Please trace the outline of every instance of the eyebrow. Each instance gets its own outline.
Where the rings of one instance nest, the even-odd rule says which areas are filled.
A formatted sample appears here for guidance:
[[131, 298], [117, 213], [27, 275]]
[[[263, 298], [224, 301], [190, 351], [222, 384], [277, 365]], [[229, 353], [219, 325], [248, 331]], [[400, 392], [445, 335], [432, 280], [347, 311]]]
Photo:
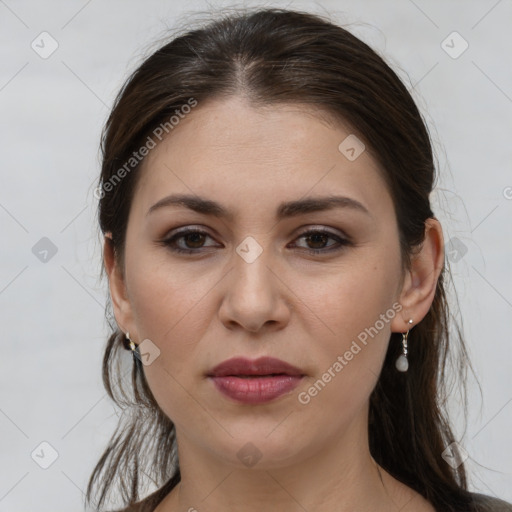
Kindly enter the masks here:
[[[280, 203], [276, 213], [276, 220], [280, 220], [308, 213], [330, 210], [336, 208], [347, 208], [364, 213], [371, 216], [367, 208], [360, 202], [352, 198], [344, 196], [335, 196], [332, 195], [323, 197], [315, 197]], [[208, 215], [232, 221], [235, 217], [234, 213], [215, 201], [200, 197], [195, 195], [179, 194], [173, 194], [163, 198], [149, 208], [146, 216], [154, 212], [159, 209], [172, 206], [182, 206], [201, 214]]]

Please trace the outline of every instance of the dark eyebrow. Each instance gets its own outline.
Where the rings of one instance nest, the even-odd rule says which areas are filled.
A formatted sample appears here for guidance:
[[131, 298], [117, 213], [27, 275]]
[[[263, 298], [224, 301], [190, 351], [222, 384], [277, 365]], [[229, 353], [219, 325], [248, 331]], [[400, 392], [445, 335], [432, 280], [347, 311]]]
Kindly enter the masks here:
[[[302, 199], [281, 203], [277, 209], [276, 220], [292, 217], [308, 213], [327, 210], [339, 207], [349, 208], [370, 215], [366, 207], [358, 201], [349, 197], [341, 196], [328, 196], [324, 197], [317, 197]], [[226, 219], [232, 221], [234, 218], [234, 213], [228, 210], [217, 202], [194, 195], [180, 194], [174, 194], [163, 198], [150, 207], [146, 215], [148, 215], [158, 209], [175, 205], [186, 207], [198, 213]]]

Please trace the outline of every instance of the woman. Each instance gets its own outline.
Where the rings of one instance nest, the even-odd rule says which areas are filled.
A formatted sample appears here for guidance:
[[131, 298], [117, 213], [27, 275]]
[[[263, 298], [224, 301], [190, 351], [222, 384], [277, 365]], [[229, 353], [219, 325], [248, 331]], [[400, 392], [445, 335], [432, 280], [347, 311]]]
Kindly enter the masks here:
[[[346, 30], [315, 15], [280, 9], [265, 9], [229, 16], [176, 38], [158, 50], [139, 67], [120, 92], [104, 131], [102, 171], [98, 190], [100, 227], [105, 236], [104, 257], [117, 329], [109, 338], [103, 369], [107, 392], [127, 413], [90, 478], [87, 499], [103, 510], [117, 483], [127, 511], [353, 511], [406, 512], [512, 510], [509, 503], [467, 491], [464, 448], [457, 443], [442, 407], [445, 391], [443, 379], [450, 340], [442, 227], [428, 203], [436, 174], [429, 135], [417, 107], [396, 74], [373, 50]], [[126, 348], [134, 354], [130, 382], [120, 367]], [[159, 489], [141, 500], [141, 480], [151, 479]], [[456, 369], [463, 375], [467, 359], [462, 339], [458, 339], [462, 358]]]

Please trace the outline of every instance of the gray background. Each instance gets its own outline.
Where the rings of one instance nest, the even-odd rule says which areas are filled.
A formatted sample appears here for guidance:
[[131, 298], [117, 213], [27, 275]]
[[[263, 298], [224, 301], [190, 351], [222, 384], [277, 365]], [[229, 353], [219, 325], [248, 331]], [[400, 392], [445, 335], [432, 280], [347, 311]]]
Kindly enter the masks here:
[[[108, 283], [99, 281], [100, 249], [93, 192], [99, 169], [98, 136], [116, 92], [153, 42], [195, 10], [208, 10], [208, 3], [196, 1], [131, 0], [47, 2], [0, 0], [0, 54], [1, 162], [0, 219], [3, 244], [0, 253], [0, 301], [2, 340], [0, 383], [0, 512], [81, 510], [87, 480], [118, 420], [115, 411], [101, 384], [101, 359], [108, 329], [104, 314]], [[512, 418], [512, 381], [509, 350], [512, 307], [512, 169], [512, 68], [510, 64], [512, 8], [511, 0], [451, 1], [400, 0], [392, 1], [325, 1], [317, 2], [275, 2], [263, 4], [329, 13], [385, 56], [411, 89], [432, 130], [441, 176], [432, 198], [436, 215], [442, 220], [469, 350], [483, 392], [470, 380], [470, 414], [466, 433], [459, 432], [459, 441], [469, 455], [472, 489], [512, 501], [512, 446], [509, 435]], [[51, 49], [52, 40], [39, 34], [46, 30], [59, 46], [53, 54], [43, 59], [31, 46], [32, 41], [40, 53]], [[39, 465], [51, 462], [51, 449], [39, 443], [48, 442], [59, 455], [46, 470]], [[46, 236], [58, 251], [44, 255]], [[465, 40], [470, 46], [459, 56]], [[454, 400], [453, 416], [460, 417]], [[234, 4], [214, 3], [216, 8]], [[446, 39], [454, 30], [461, 34]]]

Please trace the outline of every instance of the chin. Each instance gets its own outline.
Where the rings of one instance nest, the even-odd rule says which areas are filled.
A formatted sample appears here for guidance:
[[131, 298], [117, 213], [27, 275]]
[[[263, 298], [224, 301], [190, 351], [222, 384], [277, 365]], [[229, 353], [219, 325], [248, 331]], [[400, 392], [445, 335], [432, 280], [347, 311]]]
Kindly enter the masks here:
[[238, 434], [228, 427], [226, 428], [234, 437], [225, 436], [223, 440], [215, 443], [209, 449], [220, 458], [224, 459], [226, 463], [239, 469], [243, 468], [259, 470], [268, 470], [282, 468], [295, 464], [311, 455], [310, 451], [313, 445], [309, 440], [297, 438], [297, 428], [288, 430], [278, 426], [279, 422], [274, 422], [272, 428], [259, 428], [245, 429], [243, 433]]

